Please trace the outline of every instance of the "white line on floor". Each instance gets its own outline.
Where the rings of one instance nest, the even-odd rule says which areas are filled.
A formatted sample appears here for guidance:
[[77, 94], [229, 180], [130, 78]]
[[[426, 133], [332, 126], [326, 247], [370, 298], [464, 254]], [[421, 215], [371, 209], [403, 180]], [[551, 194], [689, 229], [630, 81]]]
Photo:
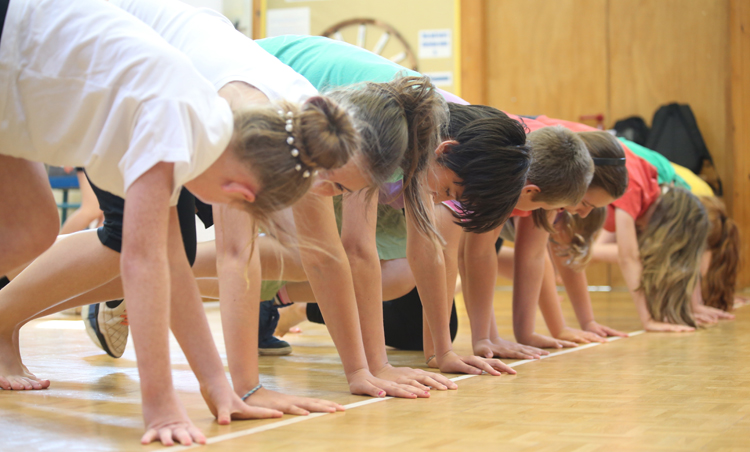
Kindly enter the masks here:
[[[207, 445], [237, 438], [275, 429], [316, 418], [329, 415], [335, 413], [312, 413], [306, 416], [299, 416], [253, 428], [222, 435], [215, 436], [207, 439]], [[555, 352], [542, 356], [541, 359], [547, 359], [552, 357], [575, 352], [601, 345], [602, 343], [595, 342]], [[384, 397], [382, 398], [373, 398], [349, 404], [343, 406], [347, 410], [384, 401], [394, 398], [392, 397]], [[156, 450], [164, 450], [177, 451], [190, 449], [200, 447], [200, 444], [186, 447], [177, 445]], [[540, 360], [522, 360], [509, 364], [510, 367], [516, 367], [523, 364], [539, 361]], [[450, 379], [455, 382], [478, 376], [479, 375], [463, 375], [456, 377]], [[645, 333], [644, 329], [634, 332], [628, 333], [629, 337], [635, 336]], [[606, 340], [611, 342], [624, 338], [616, 337], [611, 337]]]

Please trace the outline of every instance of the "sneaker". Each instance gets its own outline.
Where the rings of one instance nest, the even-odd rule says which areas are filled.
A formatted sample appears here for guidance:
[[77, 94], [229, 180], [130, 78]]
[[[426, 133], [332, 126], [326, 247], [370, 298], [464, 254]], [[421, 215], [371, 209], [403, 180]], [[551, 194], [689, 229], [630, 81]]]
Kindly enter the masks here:
[[278, 307], [274, 305], [274, 299], [261, 302], [260, 306], [259, 327], [259, 333], [258, 344], [259, 354], [263, 356], [279, 356], [291, 354], [292, 349], [290, 344], [273, 336], [275, 330], [278, 323], [279, 317]]
[[95, 304], [84, 306], [81, 313], [88, 335], [95, 344], [113, 358], [118, 358], [123, 355], [127, 342], [129, 331], [129, 327], [126, 306], [122, 300], [108, 302]]

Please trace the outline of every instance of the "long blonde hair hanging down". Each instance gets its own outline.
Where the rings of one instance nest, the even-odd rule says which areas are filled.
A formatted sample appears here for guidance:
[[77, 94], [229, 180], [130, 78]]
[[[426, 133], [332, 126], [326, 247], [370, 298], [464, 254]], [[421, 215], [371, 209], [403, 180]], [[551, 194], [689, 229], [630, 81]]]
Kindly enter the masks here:
[[648, 304], [649, 311], [653, 319], [670, 323], [696, 326], [691, 306], [691, 299], [694, 288], [699, 279], [700, 264], [709, 230], [709, 222], [705, 209], [696, 196], [681, 188], [665, 187], [663, 193], [657, 201], [647, 226], [640, 232], [638, 241], [643, 270], [640, 289], [644, 294]]

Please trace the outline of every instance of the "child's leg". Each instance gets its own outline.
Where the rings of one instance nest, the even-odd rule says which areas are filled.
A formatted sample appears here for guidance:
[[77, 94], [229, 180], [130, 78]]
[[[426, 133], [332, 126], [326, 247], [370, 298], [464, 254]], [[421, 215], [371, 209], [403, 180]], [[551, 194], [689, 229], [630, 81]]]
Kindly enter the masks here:
[[[12, 377], [20, 373], [22, 364], [19, 356], [18, 343], [13, 339], [21, 325], [64, 300], [75, 296], [91, 287], [96, 287], [111, 280], [119, 272], [119, 255], [100, 244], [95, 231], [70, 235], [59, 241], [35, 261], [0, 292], [0, 372], [0, 376]], [[58, 310], [66, 307], [57, 305]]]
[[217, 278], [216, 255], [216, 244], [215, 240], [210, 240], [212, 241], [202, 242], [197, 244], [196, 258], [192, 268], [193, 273], [196, 278]]
[[14, 269], [31, 261], [52, 245], [56, 238], [59, 225], [59, 219], [56, 206], [43, 165], [16, 158], [0, 155], [0, 228], [0, 275], [5, 275]]
[[416, 285], [411, 269], [406, 258], [387, 260], [381, 260], [381, 273], [383, 282], [382, 291], [383, 300], [392, 300], [403, 296], [409, 293]]
[[514, 249], [509, 247], [501, 247], [497, 254], [498, 275], [511, 280], [513, 279], [513, 271]]

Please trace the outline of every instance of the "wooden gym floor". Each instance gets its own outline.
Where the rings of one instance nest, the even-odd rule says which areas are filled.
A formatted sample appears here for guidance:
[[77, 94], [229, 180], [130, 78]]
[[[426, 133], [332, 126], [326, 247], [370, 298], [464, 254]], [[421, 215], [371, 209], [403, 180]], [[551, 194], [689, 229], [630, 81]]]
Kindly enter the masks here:
[[[517, 363], [518, 376], [460, 378], [458, 391], [433, 392], [431, 399], [408, 400], [364, 398], [350, 394], [335, 350], [324, 326], [302, 323], [303, 333], [284, 337], [295, 346], [292, 356], [261, 358], [261, 380], [266, 387], [295, 394], [326, 398], [349, 406], [345, 413], [241, 422], [218, 427], [199, 395], [197, 383], [176, 344], [171, 348], [175, 383], [191, 417], [210, 439], [204, 450], [352, 451], [428, 449], [434, 451], [490, 450], [595, 452], [602, 451], [750, 451], [750, 308], [741, 308], [734, 321], [692, 334], [643, 334], [597, 346], [582, 347], [539, 361]], [[53, 381], [49, 390], [21, 392], [0, 391], [0, 416], [4, 430], [0, 440], [1, 451], [119, 451], [164, 449], [162, 445], [139, 446], [142, 425], [135, 355], [131, 345], [119, 361], [109, 358], [91, 344], [79, 320], [39, 320], [21, 330], [22, 352], [31, 371]], [[628, 332], [641, 329], [628, 293], [592, 293], [598, 321]], [[510, 291], [497, 291], [495, 303], [502, 336], [510, 339]], [[460, 328], [455, 345], [457, 352], [470, 353], [469, 327], [459, 299]], [[390, 351], [391, 363], [418, 367], [423, 364], [422, 353]], [[207, 311], [217, 342], [223, 350], [218, 305], [207, 304]], [[568, 302], [563, 303], [569, 324], [576, 325]], [[536, 320], [539, 332], [546, 333], [541, 319]]]

